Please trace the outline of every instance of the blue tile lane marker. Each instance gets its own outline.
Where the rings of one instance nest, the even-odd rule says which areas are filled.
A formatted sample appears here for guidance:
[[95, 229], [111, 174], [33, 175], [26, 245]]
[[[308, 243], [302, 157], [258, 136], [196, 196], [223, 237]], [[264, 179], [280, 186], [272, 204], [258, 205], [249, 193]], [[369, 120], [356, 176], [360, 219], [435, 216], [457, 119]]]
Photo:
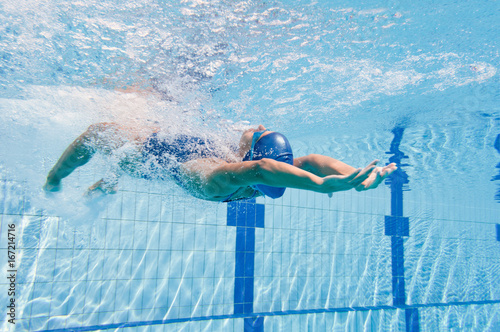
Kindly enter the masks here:
[[[264, 228], [265, 205], [261, 204], [257, 204], [253, 198], [252, 200], [229, 202], [227, 208], [227, 226], [236, 226], [236, 243], [235, 266], [234, 305], [234, 314], [249, 314], [253, 313], [254, 286], [254, 267], [255, 245], [255, 227]], [[244, 318], [244, 332], [264, 332], [263, 326], [264, 318], [263, 316]]]
[[497, 241], [500, 241], [500, 224], [496, 224], [496, 237]]
[[[391, 216], [385, 216], [385, 235], [390, 236], [391, 240], [393, 305], [396, 306], [405, 306], [406, 301], [405, 292], [404, 265], [404, 237], [409, 237], [409, 218], [403, 216], [403, 196], [404, 186], [409, 183], [408, 176], [403, 170], [401, 166], [408, 166], [402, 163], [403, 159], [408, 158], [399, 148], [404, 132], [404, 127], [397, 127], [392, 130], [394, 137], [388, 154], [392, 154], [388, 161], [396, 163], [398, 168], [390, 177], [386, 182], [391, 187]], [[418, 308], [409, 308], [405, 310], [406, 332], [419, 332], [419, 315]]]

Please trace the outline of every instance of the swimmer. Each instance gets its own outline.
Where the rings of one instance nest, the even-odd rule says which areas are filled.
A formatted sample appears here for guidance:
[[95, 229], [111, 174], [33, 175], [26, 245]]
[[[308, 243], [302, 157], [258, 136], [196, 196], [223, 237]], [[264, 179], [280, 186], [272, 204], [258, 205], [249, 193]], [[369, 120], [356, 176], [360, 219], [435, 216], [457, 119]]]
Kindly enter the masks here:
[[[331, 157], [315, 154], [294, 158], [291, 147], [286, 137], [279, 133], [267, 130], [263, 125], [245, 131], [233, 156], [210, 149], [210, 141], [182, 134], [172, 139], [163, 138], [158, 128], [150, 128], [146, 131], [123, 127], [113, 123], [98, 123], [91, 126], [68, 147], [48, 174], [44, 189], [48, 191], [59, 191], [61, 187], [61, 180], [69, 175], [77, 168], [87, 163], [95, 152], [119, 155], [118, 165], [121, 173], [148, 179], [159, 179], [172, 178], [194, 196], [205, 200], [226, 202], [251, 198], [264, 195], [273, 198], [281, 197], [287, 187], [329, 194], [335, 192], [353, 189], [361, 191], [375, 188], [397, 168], [393, 163], [383, 167], [377, 167], [378, 159], [362, 169], [357, 169]], [[117, 191], [118, 172], [110, 178], [103, 178], [89, 188], [87, 194], [96, 192], [113, 193]]]

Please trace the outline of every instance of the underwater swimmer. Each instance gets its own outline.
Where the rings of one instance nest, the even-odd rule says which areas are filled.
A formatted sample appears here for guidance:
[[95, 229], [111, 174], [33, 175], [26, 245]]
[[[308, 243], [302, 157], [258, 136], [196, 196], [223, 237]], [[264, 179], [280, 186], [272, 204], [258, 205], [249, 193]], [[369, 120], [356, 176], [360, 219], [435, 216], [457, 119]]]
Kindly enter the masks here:
[[[205, 200], [226, 202], [265, 195], [275, 199], [282, 196], [287, 187], [330, 194], [334, 192], [354, 189], [361, 191], [375, 188], [390, 174], [397, 168], [394, 162], [384, 167], [377, 167], [377, 159], [363, 169], [357, 169], [331, 157], [315, 154], [294, 158], [289, 142], [282, 134], [270, 131], [261, 125], [257, 128], [246, 130], [241, 137], [238, 149], [233, 157], [210, 149], [209, 141], [186, 135], [181, 135], [172, 139], [163, 138], [158, 128], [151, 128], [146, 131], [123, 127], [113, 123], [98, 123], [91, 126], [68, 147], [48, 174], [44, 189], [48, 191], [59, 191], [61, 187], [61, 180], [69, 175], [77, 168], [87, 163], [95, 152], [99, 152], [119, 156], [118, 165], [122, 172], [148, 179], [159, 179], [172, 178], [194, 196]], [[109, 178], [103, 178], [88, 189], [87, 193], [99, 192], [112, 193], [117, 191], [118, 172]]]

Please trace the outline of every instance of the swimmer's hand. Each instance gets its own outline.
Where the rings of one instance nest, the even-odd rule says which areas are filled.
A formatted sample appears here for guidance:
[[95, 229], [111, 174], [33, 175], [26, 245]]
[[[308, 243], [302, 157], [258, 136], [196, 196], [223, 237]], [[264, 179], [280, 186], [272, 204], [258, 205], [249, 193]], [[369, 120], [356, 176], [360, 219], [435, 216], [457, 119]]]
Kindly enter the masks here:
[[89, 187], [85, 193], [84, 192], [84, 196], [91, 197], [97, 194], [114, 194], [118, 191], [118, 187], [116, 183], [108, 183], [103, 179], [101, 179], [93, 185]]
[[329, 194], [333, 192], [349, 190], [357, 187], [361, 185], [364, 181], [368, 179], [370, 175], [376, 167], [374, 166], [379, 162], [376, 160], [363, 169], [357, 169], [352, 173], [348, 175], [333, 175], [327, 176], [323, 178], [323, 182], [321, 186], [321, 192], [327, 193]]
[[371, 171], [367, 179], [355, 188], [358, 191], [363, 191], [377, 188], [380, 183], [388, 176], [397, 169], [395, 162], [383, 167], [377, 167]]
[[43, 189], [47, 192], [57, 192], [61, 190], [61, 185], [60, 181], [55, 181], [54, 179], [50, 179], [48, 176], [45, 185], [44, 183]]

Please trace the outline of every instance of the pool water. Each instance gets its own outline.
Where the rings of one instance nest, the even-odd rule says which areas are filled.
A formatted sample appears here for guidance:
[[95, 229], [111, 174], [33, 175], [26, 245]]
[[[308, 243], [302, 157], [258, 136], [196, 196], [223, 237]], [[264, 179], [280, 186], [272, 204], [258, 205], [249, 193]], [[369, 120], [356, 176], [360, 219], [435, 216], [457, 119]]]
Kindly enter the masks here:
[[[4, 277], [0, 283], [1, 327], [7, 331], [117, 330], [138, 331], [500, 331], [500, 122], [498, 60], [499, 7], [496, 1], [445, 2], [361, 1], [180, 1], [46, 1], [0, 2], [0, 263]], [[109, 121], [137, 128], [155, 125], [170, 133], [195, 133], [226, 146], [238, 140], [242, 129], [261, 123], [288, 136], [297, 156], [320, 152], [360, 168], [378, 157], [382, 163], [397, 162], [399, 169], [375, 190], [338, 192], [332, 196], [290, 189], [278, 200], [263, 198], [231, 204], [207, 202], [192, 197], [172, 181], [151, 181], [122, 176], [116, 195], [83, 198], [86, 188], [113, 170], [120, 152], [95, 158], [64, 180], [61, 193], [47, 194], [41, 189], [47, 174], [67, 145], [92, 123]]]

